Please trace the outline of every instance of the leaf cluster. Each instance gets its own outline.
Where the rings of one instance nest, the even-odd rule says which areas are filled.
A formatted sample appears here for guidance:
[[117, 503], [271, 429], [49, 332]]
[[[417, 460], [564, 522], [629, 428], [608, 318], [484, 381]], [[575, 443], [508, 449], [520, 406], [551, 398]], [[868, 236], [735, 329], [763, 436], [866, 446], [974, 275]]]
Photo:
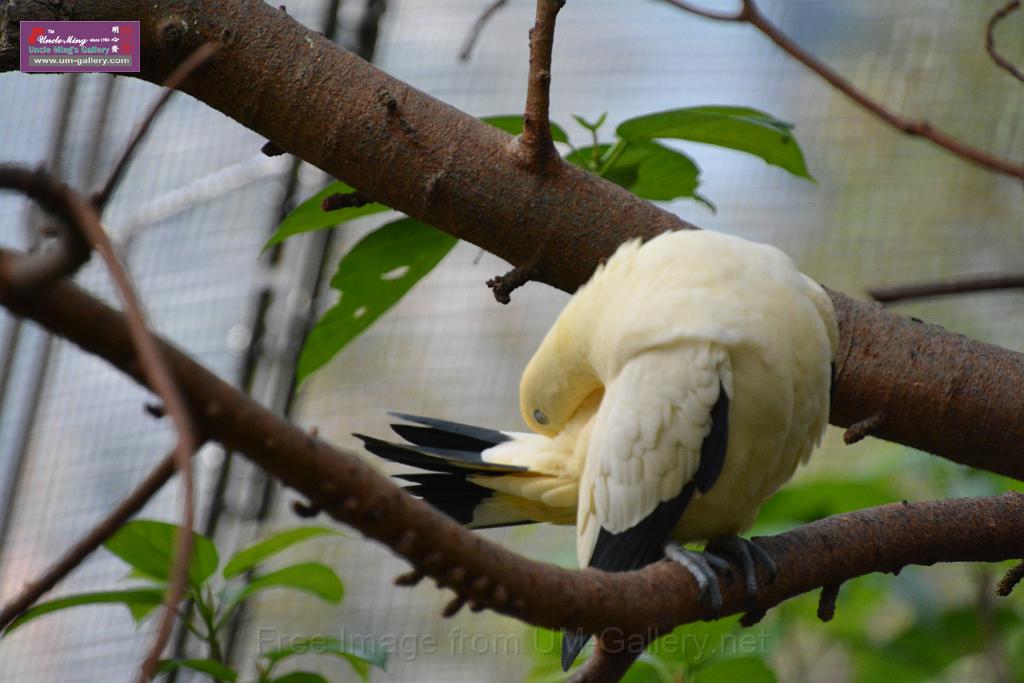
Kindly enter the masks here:
[[[210, 538], [194, 532], [188, 575], [188, 589], [179, 609], [184, 627], [208, 647], [209, 656], [204, 659], [174, 659], [161, 661], [160, 672], [184, 669], [204, 674], [215, 681], [235, 683], [240, 675], [224, 661], [222, 643], [225, 627], [246, 599], [270, 589], [284, 589], [303, 592], [331, 604], [339, 604], [344, 596], [344, 585], [334, 570], [321, 563], [304, 562], [264, 571], [262, 564], [299, 543], [318, 537], [339, 535], [331, 528], [307, 526], [281, 531], [232, 555], [222, 566], [216, 546]], [[123, 604], [137, 623], [141, 623], [165, 600], [175, 555], [176, 525], [154, 520], [136, 520], [126, 524], [103, 545], [131, 568], [126, 578], [143, 581], [143, 585], [122, 589], [76, 594], [37, 604], [10, 624], [3, 633], [4, 637], [35, 619], [68, 608], [86, 605]], [[277, 675], [277, 666], [293, 656], [313, 653], [344, 659], [363, 681], [368, 681], [371, 667], [386, 668], [386, 653], [322, 636], [307, 636], [293, 639], [272, 651], [257, 653], [257, 683], [328, 683], [319, 673], [299, 671]]]

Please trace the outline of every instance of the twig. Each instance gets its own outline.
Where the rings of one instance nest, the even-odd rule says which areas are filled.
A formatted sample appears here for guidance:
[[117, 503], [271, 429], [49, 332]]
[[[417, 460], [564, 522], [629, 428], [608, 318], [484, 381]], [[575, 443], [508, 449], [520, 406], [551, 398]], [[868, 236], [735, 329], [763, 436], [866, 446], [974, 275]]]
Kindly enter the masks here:
[[822, 622], [826, 622], [830, 621], [834, 618], [836, 606], [836, 602], [839, 594], [840, 584], [830, 584], [822, 587], [819, 598], [817, 610], [817, 616]]
[[50, 590], [82, 562], [89, 555], [114, 534], [122, 525], [139, 511], [173, 475], [176, 467], [174, 455], [170, 454], [162, 460], [132, 492], [103, 520], [66, 552], [64, 556], [37, 578], [32, 581], [0, 611], [0, 630], [5, 627], [25, 612], [43, 595]]
[[641, 640], [633, 638], [628, 642], [623, 642], [622, 633], [617, 633], [618, 638], [605, 637], [598, 638], [593, 655], [567, 679], [567, 683], [614, 683], [620, 680], [635, 661], [642, 653], [648, 641], [646, 637]]
[[195, 50], [173, 70], [163, 84], [164, 90], [151, 107], [149, 111], [137, 128], [102, 187], [92, 197], [93, 204], [102, 211], [122, 178], [136, 150], [160, 112], [179, 86], [197, 69], [207, 62], [219, 50], [218, 46], [212, 43], [206, 43]]
[[280, 156], [287, 153], [286, 151], [278, 146], [272, 141], [268, 140], [261, 148], [261, 152], [266, 156], [271, 157]]
[[742, 6], [732, 13], [721, 12], [702, 8], [684, 0], [664, 0], [674, 6], [687, 12], [710, 19], [718, 21], [735, 22], [742, 22], [746, 20], [745, 6]]
[[1024, 74], [1013, 64], [999, 53], [996, 48], [994, 32], [997, 25], [1010, 14], [1014, 11], [1020, 8], [1020, 0], [1011, 0], [994, 14], [989, 21], [986, 27], [986, 49], [992, 60], [999, 66], [1008, 72], [1017, 79], [1024, 82]]
[[530, 278], [530, 267], [514, 267], [503, 275], [499, 275], [486, 281], [486, 285], [491, 288], [495, 298], [499, 303], [506, 304], [510, 303], [510, 297], [511, 293], [528, 282]]
[[732, 14], [720, 13], [702, 9], [682, 0], [663, 0], [668, 3], [687, 12], [718, 21], [735, 22], [744, 22], [754, 26], [788, 54], [803, 64], [853, 101], [890, 125], [909, 135], [922, 137], [945, 149], [955, 155], [980, 166], [1019, 178], [1024, 178], [1024, 166], [995, 156], [983, 150], [971, 146], [937, 129], [925, 120], [914, 120], [896, 114], [858, 89], [844, 77], [795, 42], [763, 14], [753, 0], [742, 0], [742, 7]]
[[845, 444], [851, 445], [860, 441], [870, 435], [882, 425], [884, 421], [884, 414], [880, 412], [869, 416], [851, 425], [844, 431], [843, 438]]
[[966, 293], [1011, 289], [1024, 289], [1024, 274], [991, 274], [943, 281], [874, 288], [868, 290], [868, 295], [877, 301], [885, 303]]
[[1005, 638], [1001, 626], [997, 621], [994, 613], [993, 596], [991, 592], [992, 574], [990, 568], [984, 567], [977, 572], [976, 612], [984, 647], [991, 669], [991, 683], [1013, 683], [1018, 678], [1012, 674], [1008, 654], [1005, 648]]
[[996, 590], [998, 596], [1005, 597], [1009, 596], [1015, 587], [1024, 577], [1024, 562], [1020, 562], [1009, 569], [999, 582]]
[[742, 627], [747, 628], [751, 627], [759, 623], [763, 620], [767, 613], [767, 609], [753, 609], [743, 614], [740, 619], [739, 622]]
[[476, 19], [473, 25], [467, 34], [459, 54], [459, 60], [464, 62], [469, 60], [473, 49], [481, 34], [484, 27], [495, 14], [507, 4], [508, 0], [493, 0]]
[[55, 243], [38, 251], [23, 255], [13, 266], [10, 275], [10, 286], [26, 291], [33, 290], [61, 277], [69, 276], [88, 261], [91, 252], [88, 244], [80, 232], [71, 227], [88, 221], [95, 212], [90, 205], [42, 168], [33, 172], [20, 167], [9, 165], [0, 165], [0, 187], [19, 191], [62, 219], [56, 223], [57, 230]]
[[323, 199], [321, 206], [322, 210], [326, 212], [347, 208], [361, 207], [374, 202], [373, 199], [357, 191], [346, 193], [334, 193]]
[[526, 161], [538, 171], [543, 169], [548, 161], [559, 158], [551, 136], [549, 112], [552, 55], [554, 33], [557, 14], [564, 5], [566, 0], [537, 0], [535, 25], [530, 31], [530, 48], [529, 71], [523, 131], [520, 140], [522, 144]]

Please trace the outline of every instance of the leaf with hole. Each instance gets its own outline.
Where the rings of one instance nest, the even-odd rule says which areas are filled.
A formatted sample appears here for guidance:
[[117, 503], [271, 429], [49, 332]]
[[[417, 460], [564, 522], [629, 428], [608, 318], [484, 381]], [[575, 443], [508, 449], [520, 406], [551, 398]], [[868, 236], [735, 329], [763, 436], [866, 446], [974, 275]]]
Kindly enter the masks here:
[[189, 670], [204, 674], [217, 681], [227, 681], [232, 682], [238, 680], [238, 672], [215, 660], [205, 659], [195, 659], [177, 660], [163, 660], [159, 663], [158, 672], [165, 673], [181, 669]]
[[355, 191], [352, 187], [341, 181], [335, 181], [316, 194], [301, 203], [287, 215], [263, 247], [264, 250], [297, 234], [330, 228], [353, 219], [388, 211], [390, 207], [377, 203], [372, 203], [357, 207], [349, 207], [331, 211], [324, 211], [321, 206], [324, 199], [333, 194], [347, 194]]
[[799, 177], [813, 179], [807, 169], [803, 154], [792, 132], [792, 125], [761, 111], [744, 107], [722, 106], [704, 106], [671, 110], [647, 115], [624, 121], [617, 129], [618, 136], [628, 140], [648, 140], [662, 138], [670, 138], [694, 141], [732, 149], [758, 156], [769, 164], [778, 166]]
[[[168, 581], [175, 554], [175, 537], [179, 526], [164, 522], [149, 520], [133, 520], [124, 525], [103, 545], [110, 551], [143, 575], [161, 581]], [[209, 538], [194, 532], [188, 575], [189, 584], [194, 588], [203, 584], [216, 570], [219, 560], [216, 548]]]
[[287, 646], [262, 654], [272, 665], [292, 656], [303, 654], [312, 654], [331, 655], [345, 659], [365, 682], [369, 677], [370, 665], [386, 672], [388, 653], [384, 650], [362, 642], [347, 643], [335, 638], [318, 636], [306, 638], [294, 638]]
[[[520, 115], [496, 115], [494, 116], [482, 117], [480, 120], [504, 131], [512, 135], [520, 135], [523, 131], [523, 117]], [[550, 122], [550, 128], [553, 142], [568, 143], [568, 137], [564, 129], [556, 123]]]
[[362, 239], [343, 257], [330, 285], [341, 294], [340, 301], [327, 311], [308, 336], [298, 362], [297, 377], [300, 382], [326, 363], [396, 303], [421, 279], [433, 269], [459, 240], [411, 218], [403, 218], [379, 228]]
[[261, 562], [303, 541], [317, 537], [328, 535], [340, 535], [339, 530], [323, 527], [309, 526], [295, 528], [279, 532], [264, 540], [250, 546], [240, 551], [230, 558], [222, 571], [224, 578], [230, 579], [254, 567]]
[[141, 612], [148, 613], [160, 605], [164, 596], [164, 588], [137, 588], [114, 591], [105, 591], [73, 595], [37, 604], [17, 618], [3, 631], [5, 637], [21, 626], [39, 617], [57, 611], [77, 606], [103, 604], [123, 604], [135, 614]]

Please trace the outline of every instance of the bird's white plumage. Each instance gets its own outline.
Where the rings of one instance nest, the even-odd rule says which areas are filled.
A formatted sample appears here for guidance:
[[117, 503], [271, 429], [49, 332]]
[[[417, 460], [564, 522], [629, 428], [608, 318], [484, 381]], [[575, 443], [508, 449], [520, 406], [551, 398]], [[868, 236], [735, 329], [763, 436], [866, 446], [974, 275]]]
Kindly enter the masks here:
[[711, 429], [711, 411], [725, 382], [727, 394], [732, 388], [728, 357], [722, 349], [711, 343], [693, 342], [680, 349], [660, 348], [645, 352], [629, 361], [609, 385], [596, 415], [582, 478], [581, 492], [591, 491], [591, 496], [580, 495], [577, 519], [577, 551], [580, 564], [585, 566], [590, 559], [596, 539], [595, 528], [600, 527], [612, 533], [621, 533], [636, 525], [651, 513], [659, 503], [675, 498], [694, 475], [700, 463], [701, 445]]
[[[519, 503], [537, 519], [577, 523], [577, 549], [581, 565], [588, 564], [601, 528], [615, 535], [633, 528], [663, 502], [676, 497], [698, 470], [702, 444], [711, 429], [711, 412], [723, 387], [728, 399], [728, 429], [724, 465], [714, 484], [705, 492], [696, 492], [674, 529], [675, 539], [686, 542], [742, 532], [752, 524], [761, 504], [806, 460], [827, 425], [831, 369], [839, 336], [830, 299], [820, 286], [799, 272], [789, 258], [777, 249], [709, 231], [684, 231], [664, 234], [646, 243], [628, 242], [575, 294], [545, 338], [524, 373], [520, 393], [523, 418], [539, 434], [523, 435], [483, 453], [487, 461], [528, 467], [528, 475], [474, 478], [476, 482], [504, 493], [504, 512]], [[535, 411], [545, 414], [548, 424], [536, 422]]]

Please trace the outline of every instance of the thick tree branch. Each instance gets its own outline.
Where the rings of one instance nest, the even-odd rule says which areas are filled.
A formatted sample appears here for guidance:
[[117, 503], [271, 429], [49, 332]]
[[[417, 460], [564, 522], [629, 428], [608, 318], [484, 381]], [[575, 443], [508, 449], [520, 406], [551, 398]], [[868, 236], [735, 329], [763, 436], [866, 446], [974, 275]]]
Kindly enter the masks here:
[[[580, 627], [600, 635], [610, 647], [616, 635], [657, 634], [682, 623], [713, 617], [697, 597], [697, 585], [687, 572], [671, 562], [661, 562], [635, 573], [609, 574], [593, 570], [575, 572], [527, 559], [486, 540], [405, 493], [354, 454], [336, 449], [265, 409], [163, 341], [160, 347], [183, 391], [201, 432], [242, 454], [334, 518], [391, 547], [418, 570], [478, 609], [487, 608], [547, 628]], [[873, 572], [895, 572], [907, 565], [955, 561], [997, 561], [1024, 556], [1024, 494], [1008, 493], [998, 497], [894, 504], [834, 517], [759, 541], [780, 566], [780, 577], [764, 587], [754, 608], [766, 609], [796, 595]], [[27, 295], [9, 286], [10, 267], [19, 257], [0, 249], [0, 304], [99, 356], [143, 383], [125, 316], [64, 280]], [[741, 581], [723, 587], [723, 616], [751, 609]]]
[[[562, 163], [540, 176], [519, 162], [515, 140], [391, 78], [256, 0], [199, 0], [182, 8], [135, 0], [52, 0], [46, 3], [6, 0], [1, 18], [9, 21], [17, 9], [32, 8], [32, 18], [135, 19], [142, 21], [145, 78], [158, 82], [192, 49], [211, 40], [222, 43], [218, 58], [184, 85], [193, 95], [376, 199], [500, 255], [538, 279], [572, 292], [624, 239], [692, 226], [613, 185]], [[386, 544], [474, 608], [489, 608], [546, 627], [580, 627], [599, 634], [610, 648], [610, 632], [653, 634], [708, 615], [696, 599], [696, 587], [686, 571], [664, 562], [635, 573], [570, 572], [522, 558], [466, 530], [395, 488], [353, 455], [336, 450], [273, 415], [167, 345], [162, 346], [203, 433], [246, 456], [329, 514]], [[1023, 356], [891, 314], [882, 307], [831, 293], [841, 325], [841, 345], [832, 421], [846, 427], [881, 414], [871, 433], [986, 469], [1024, 479]], [[1019, 527], [1024, 497], [1009, 493], [998, 498], [895, 505], [833, 518], [763, 541], [783, 569], [781, 578], [765, 588], [756, 607], [763, 610], [789, 597], [871, 572], [942, 561], [991, 561], [1024, 556], [1024, 535]], [[10, 271], [20, 257], [0, 251], [0, 303], [97, 354], [142, 380], [124, 317], [64, 281], [48, 285], [31, 295], [10, 286]], [[750, 606], [739, 583], [725, 589], [723, 615], [748, 610]], [[0, 24], [0, 68], [11, 68], [11, 24]]]
[[[473, 243], [521, 267], [529, 267], [531, 278], [573, 292], [622, 241], [691, 226], [677, 217], [598, 177], [562, 163], [541, 178], [515, 161], [515, 139], [392, 78], [258, 0], [197, 0], [189, 14], [175, 14], [164, 5], [136, 0], [55, 0], [45, 5], [53, 15], [77, 19], [140, 19], [144, 53], [142, 77], [160, 82], [184, 56], [203, 43], [222, 40], [218, 58], [191, 77], [182, 89], [381, 202]], [[1023, 479], [1024, 399], [1024, 356], [892, 314], [880, 306], [831, 293], [840, 319], [841, 345], [831, 421], [844, 428], [883, 413], [886, 420], [874, 434], [969, 465]], [[0, 32], [0, 70], [17, 62], [4, 59], [3, 44], [15, 39]], [[21, 0], [7, 0], [7, 14], [25, 6]], [[33, 18], [49, 18], [36, 2]]]
[[[936, 128], [926, 120], [915, 120], [897, 114], [859, 89], [844, 77], [798, 44], [763, 14], [754, 0], [743, 0], [740, 8], [735, 13], [725, 13], [707, 10], [683, 0], [663, 0], [677, 8], [696, 15], [715, 20], [737, 23], [747, 23], [756, 28], [790, 56], [803, 64], [857, 104], [892, 126], [911, 136], [919, 136], [974, 164], [1015, 177], [1024, 179], [1024, 165], [1000, 158], [966, 143]], [[994, 50], [990, 50], [993, 58], [1004, 67]], [[1007, 7], [1002, 10], [1004, 16], [1015, 8]], [[990, 45], [992, 23], [989, 26]], [[1001, 17], [997, 13], [996, 22]]]

